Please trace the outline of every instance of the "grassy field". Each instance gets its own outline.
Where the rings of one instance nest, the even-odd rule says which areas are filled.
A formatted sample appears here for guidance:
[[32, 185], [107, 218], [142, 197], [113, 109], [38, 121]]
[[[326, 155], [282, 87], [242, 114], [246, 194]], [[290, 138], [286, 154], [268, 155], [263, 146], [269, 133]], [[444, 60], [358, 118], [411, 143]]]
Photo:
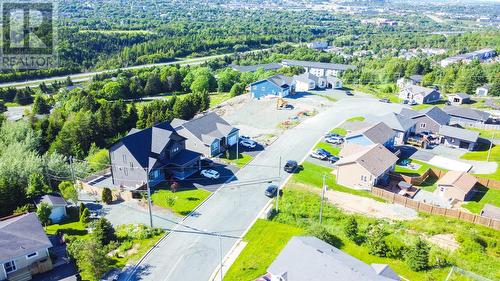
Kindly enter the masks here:
[[210, 108], [212, 108], [230, 99], [231, 99], [231, 97], [230, 93], [213, 93], [209, 95], [210, 99]]
[[378, 86], [362, 85], [358, 84], [354, 85], [346, 85], [344, 86], [355, 90], [361, 92], [373, 95], [374, 96], [379, 99], [387, 98], [390, 102], [395, 103], [400, 103], [400, 100], [398, 96], [397, 97], [397, 92], [392, 93], [388, 93], [384, 92], [384, 88], [391, 87], [396, 90], [397, 86], [393, 83], [387, 83], [389, 84], [376, 85]]
[[[495, 144], [492, 148], [489, 161], [492, 162], [496, 162], [498, 166], [496, 172], [491, 174], [478, 174], [477, 176], [481, 177], [500, 181], [500, 146]], [[468, 152], [461, 157], [462, 159], [480, 161], [487, 161], [489, 146], [481, 146], [478, 151]]]
[[419, 104], [412, 106], [411, 105], [411, 109], [416, 110], [420, 110], [435, 106], [441, 108], [442, 108], [446, 105], [446, 101], [442, 100], [432, 104]]
[[315, 148], [316, 149], [323, 149], [329, 152], [333, 155], [338, 156], [339, 153], [341, 148], [340, 147], [336, 147], [328, 143], [324, 142], [320, 142]]
[[[452, 264], [464, 269], [494, 280], [500, 279], [500, 272], [491, 269], [500, 267], [500, 261], [497, 242], [500, 238], [500, 232], [480, 226], [467, 223], [454, 219], [437, 216], [421, 215], [420, 219], [409, 221], [394, 223], [358, 215], [354, 216], [358, 223], [361, 242], [355, 243], [347, 238], [344, 233], [344, 224], [349, 216], [328, 203], [324, 208], [323, 225], [332, 237], [332, 245], [368, 264], [377, 263], [387, 264], [400, 275], [410, 280], [445, 280]], [[271, 221], [258, 220], [244, 239], [249, 243], [232, 266], [226, 276], [226, 280], [253, 280], [259, 276], [263, 275], [284, 245], [292, 236], [310, 232], [311, 227], [317, 226], [320, 203], [320, 197], [310, 192], [286, 188], [283, 197], [280, 201], [280, 213], [273, 217]], [[454, 252], [449, 252], [431, 244], [430, 267], [427, 271], [416, 272], [410, 269], [404, 259], [405, 249], [412, 245], [418, 236], [431, 236], [438, 234], [451, 234], [459, 241], [460, 249]], [[392, 242], [390, 249], [404, 249], [400, 252], [396, 251], [386, 257], [380, 257], [371, 255], [365, 241], [369, 224], [375, 224], [383, 226], [387, 235], [384, 239], [387, 243]], [[461, 278], [452, 278], [449, 280], [470, 280]], [[441, 262], [446, 261], [445, 265], [437, 263], [438, 258]]]
[[411, 163], [417, 164], [421, 166], [416, 170], [411, 169], [404, 166], [402, 166], [396, 165], [395, 170], [395, 172], [409, 176], [418, 176], [423, 174], [430, 168], [434, 168], [447, 171], [446, 170], [429, 164], [425, 162], [413, 159], [411, 159]]
[[202, 189], [198, 189], [180, 190], [174, 193], [172, 191], [164, 189], [156, 190], [152, 196], [151, 196], [154, 204], [164, 208], [169, 209], [178, 214], [184, 216], [188, 214], [195, 208], [205, 199], [210, 195], [210, 192]]
[[477, 214], [482, 210], [485, 204], [491, 204], [495, 206], [500, 207], [500, 190], [491, 189], [485, 188], [480, 188], [471, 201], [461, 205], [471, 212]]
[[249, 242], [225, 275], [224, 280], [232, 281], [233, 280], [253, 280], [264, 274], [268, 267], [284, 247], [291, 237], [302, 234], [303, 229], [284, 224], [262, 220], [257, 220], [250, 230], [242, 240]]

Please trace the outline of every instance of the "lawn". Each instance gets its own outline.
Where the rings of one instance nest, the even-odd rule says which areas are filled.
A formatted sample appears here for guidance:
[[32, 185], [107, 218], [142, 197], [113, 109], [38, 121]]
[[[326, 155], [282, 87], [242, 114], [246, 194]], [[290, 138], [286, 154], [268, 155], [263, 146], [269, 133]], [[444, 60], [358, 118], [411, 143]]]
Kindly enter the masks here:
[[221, 156], [220, 159], [228, 164], [232, 164], [240, 168], [241, 168], [249, 163], [253, 158], [252, 156], [244, 153], [239, 153], [239, 156], [240, 157], [236, 158], [236, 152], [231, 150], [228, 154], [226, 158], [226, 156]]
[[330, 131], [332, 133], [337, 134], [343, 136], [347, 135], [347, 130], [343, 128], [339, 127], [336, 128]]
[[462, 206], [471, 212], [477, 214], [482, 210], [485, 204], [491, 204], [495, 206], [500, 207], [500, 190], [493, 189], [489, 189], [485, 187], [480, 188], [471, 201], [466, 203], [462, 204]]
[[79, 221], [78, 208], [68, 208], [68, 214], [69, 218], [62, 222], [50, 225], [45, 228], [46, 233], [49, 235], [55, 235], [58, 231], [69, 236], [88, 237], [88, 232], [85, 225]]
[[441, 108], [442, 108], [446, 105], [446, 101], [442, 100], [435, 103], [429, 104], [419, 104], [412, 106], [411, 105], [411, 109], [416, 110], [420, 110], [428, 108], [435, 106]]
[[186, 216], [210, 195], [208, 191], [201, 189], [178, 190], [177, 192], [173, 193], [171, 190], [161, 189], [154, 192], [151, 197], [155, 205], [171, 210], [179, 215]]
[[408, 168], [404, 166], [396, 165], [395, 170], [396, 173], [398, 173], [409, 176], [418, 176], [424, 174], [429, 168], [433, 168], [441, 170], [446, 170], [429, 164], [425, 162], [413, 159], [410, 159], [412, 164], [413, 163], [421, 166], [419, 168], [415, 170]]
[[[491, 174], [477, 174], [476, 176], [500, 181], [500, 145], [493, 145], [490, 155], [489, 162], [496, 162], [498, 166], [496, 172]], [[478, 150], [474, 151], [468, 152], [461, 157], [462, 159], [480, 161], [486, 161], [488, 156], [489, 146], [480, 146]]]
[[495, 138], [496, 139], [500, 139], [500, 130], [492, 130], [482, 129], [471, 127], [464, 127], [467, 129], [472, 131], [476, 131], [480, 133], [480, 137], [487, 139], [491, 139]]
[[333, 155], [338, 156], [341, 148], [340, 147], [336, 147], [328, 143], [324, 142], [320, 142], [315, 148], [315, 150], [318, 149], [323, 149], [329, 152]]
[[350, 118], [345, 121], [347, 122], [361, 122], [365, 120], [365, 117], [361, 116], [357, 116]]
[[284, 224], [262, 220], [257, 220], [250, 230], [243, 239], [248, 243], [225, 275], [224, 280], [253, 280], [265, 274], [268, 267], [284, 247], [291, 237], [302, 234], [302, 230], [296, 227]]
[[353, 189], [337, 184], [335, 175], [331, 174], [332, 169], [317, 165], [313, 163], [307, 161], [302, 164], [303, 170], [298, 173], [293, 175], [288, 185], [292, 187], [295, 186], [306, 186], [310, 187], [321, 188], [323, 184], [323, 175], [325, 175], [325, 182], [329, 189], [337, 191], [370, 198], [381, 202], [385, 202], [384, 200], [373, 195], [367, 191]]
[[[395, 91], [397, 88], [395, 84], [393, 83], [389, 83], [387, 84], [383, 84], [375, 86], [357, 84], [355, 85], [345, 85], [343, 86], [351, 88], [357, 91], [373, 95], [374, 96], [379, 99], [387, 98], [388, 99], [393, 103], [400, 103], [400, 99]], [[389, 88], [393, 88], [394, 93], [387, 92], [383, 92], [385, 91], [389, 89]]]
[[226, 92], [228, 93], [214, 93], [210, 94], [210, 108], [212, 108], [230, 99], [231, 99], [231, 97], [230, 93]]

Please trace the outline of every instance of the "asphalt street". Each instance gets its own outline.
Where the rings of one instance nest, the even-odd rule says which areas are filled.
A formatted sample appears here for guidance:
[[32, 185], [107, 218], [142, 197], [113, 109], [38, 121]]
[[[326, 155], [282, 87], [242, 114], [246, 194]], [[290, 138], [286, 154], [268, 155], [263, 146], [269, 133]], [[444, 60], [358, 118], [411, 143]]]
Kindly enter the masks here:
[[268, 183], [247, 184], [252, 181], [263, 180], [280, 176], [280, 184], [284, 183], [288, 175], [283, 172], [279, 163], [281, 157], [281, 166], [288, 159], [300, 161], [307, 157], [311, 149], [324, 133], [335, 127], [348, 118], [361, 115], [380, 115], [400, 110], [401, 105], [380, 103], [376, 99], [366, 98], [353, 98], [341, 100], [334, 106], [305, 121], [296, 127], [287, 131], [276, 141], [262, 152], [248, 165], [236, 173], [236, 180], [219, 190], [195, 211], [195, 215], [188, 217], [150, 252], [138, 265], [133, 273], [121, 277], [120, 280], [174, 280], [193, 281], [208, 280], [220, 262], [219, 239], [222, 239], [222, 256], [225, 256], [237, 240], [253, 222], [259, 213], [270, 199], [264, 196], [264, 191]]

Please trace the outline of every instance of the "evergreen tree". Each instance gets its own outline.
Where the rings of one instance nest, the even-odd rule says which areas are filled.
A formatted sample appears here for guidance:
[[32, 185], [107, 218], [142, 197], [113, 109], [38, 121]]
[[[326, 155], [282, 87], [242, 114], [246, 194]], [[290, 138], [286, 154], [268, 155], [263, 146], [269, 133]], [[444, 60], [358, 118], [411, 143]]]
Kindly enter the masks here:
[[50, 222], [50, 216], [52, 211], [52, 207], [46, 202], [41, 202], [38, 207], [36, 213], [38, 218], [42, 224], [42, 225], [47, 226]]
[[38, 196], [40, 196], [46, 193], [50, 192], [50, 189], [46, 183], [45, 179], [42, 174], [36, 173], [35, 173], [30, 175], [28, 185], [26, 192], [26, 193], [29, 198], [34, 198]]
[[96, 221], [92, 234], [95, 239], [101, 244], [104, 245], [108, 245], [111, 241], [116, 241], [117, 237], [116, 237], [114, 228], [108, 220], [104, 218], [100, 218], [100, 219]]
[[358, 226], [357, 222], [355, 218], [351, 216], [352, 217], [349, 217], [344, 227], [344, 232], [347, 238], [348, 238], [352, 241], [356, 241], [356, 240], [358, 236]]
[[45, 99], [40, 95], [36, 95], [34, 99], [33, 109], [33, 113], [38, 114], [48, 114], [50, 111], [50, 107]]
[[415, 271], [419, 271], [426, 270], [429, 266], [429, 253], [430, 249], [429, 245], [420, 238], [419, 237], [415, 245], [409, 249], [406, 255], [405, 259], [407, 264], [411, 269]]
[[112, 193], [110, 189], [106, 187], [106, 188], [103, 189], [102, 194], [102, 201], [107, 204], [111, 204], [113, 199], [112, 198]]
[[373, 255], [381, 257], [385, 257], [388, 250], [388, 248], [384, 238], [385, 238], [385, 234], [384, 230], [381, 225], [377, 225], [375, 226], [371, 226], [367, 234], [367, 238], [366, 243], [370, 254]]

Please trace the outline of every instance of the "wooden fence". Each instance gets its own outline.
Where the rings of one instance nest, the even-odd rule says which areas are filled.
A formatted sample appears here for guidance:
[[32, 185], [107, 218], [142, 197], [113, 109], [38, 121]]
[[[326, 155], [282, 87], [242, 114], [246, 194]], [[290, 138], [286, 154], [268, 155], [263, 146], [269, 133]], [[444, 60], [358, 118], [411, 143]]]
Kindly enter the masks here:
[[371, 192], [374, 195], [385, 199], [391, 203], [399, 204], [417, 211], [436, 215], [440, 215], [455, 218], [469, 222], [485, 226], [490, 227], [496, 230], [500, 230], [500, 220], [497, 220], [457, 210], [438, 207], [414, 200], [380, 188], [372, 187]]

